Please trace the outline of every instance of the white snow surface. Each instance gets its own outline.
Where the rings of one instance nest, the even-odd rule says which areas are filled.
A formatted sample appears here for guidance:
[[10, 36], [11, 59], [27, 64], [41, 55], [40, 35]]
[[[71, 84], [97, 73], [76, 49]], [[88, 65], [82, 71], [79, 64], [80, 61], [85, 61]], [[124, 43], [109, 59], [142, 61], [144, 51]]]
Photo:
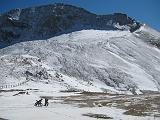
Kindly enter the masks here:
[[[52, 84], [46, 84], [33, 82], [29, 82], [25, 85], [24, 85], [14, 88], [16, 89], [20, 89], [24, 90], [28, 89], [29, 94], [24, 94], [14, 95], [18, 93], [17, 91], [5, 92], [1, 92], [0, 95], [0, 118], [2, 118], [12, 120], [54, 120], [64, 120], [62, 119], [69, 120], [94, 120], [94, 118], [86, 117], [88, 116], [83, 116], [83, 114], [91, 113], [96, 114], [103, 114], [113, 118], [112, 120], [159, 120], [159, 118], [154, 118], [154, 116], [134, 116], [122, 114], [127, 110], [119, 109], [113, 106], [111, 107], [97, 107], [99, 106], [91, 107], [78, 107], [77, 105], [71, 104], [63, 104], [63, 101], [55, 98], [59, 97], [63, 97], [76, 96], [77, 94], [73, 92], [74, 93], [68, 93], [58, 92], [57, 90], [63, 89], [57, 87], [56, 83]], [[48, 107], [44, 106], [40, 107], [35, 107], [34, 104], [35, 101], [40, 99], [40, 96], [45, 96], [54, 98], [49, 100], [49, 105]], [[29, 88], [33, 88], [30, 91]], [[44, 99], [42, 103], [44, 104]]]
[[141, 27], [140, 28], [140, 29], [136, 31], [141, 31], [149, 33], [150, 35], [156, 37], [154, 38], [159, 38], [160, 36], [160, 32], [159, 32], [154, 29], [153, 29], [145, 24]]
[[[41, 40], [29, 41], [18, 43], [7, 47], [0, 50], [0, 85], [17, 84], [29, 79], [33, 81], [45, 83], [50, 84], [57, 83], [57, 86], [62, 86], [63, 89], [72, 89], [86, 91], [109, 91], [129, 94], [134, 92], [141, 93], [140, 90], [145, 90], [158, 91], [160, 88], [160, 74], [159, 76], [160, 68], [160, 50], [154, 47], [149, 45], [128, 31], [114, 31], [92, 30], [83, 30], [66, 34], [65, 34], [45, 40]], [[27, 70], [31, 74], [25, 74]], [[56, 76], [57, 72], [60, 77]]]

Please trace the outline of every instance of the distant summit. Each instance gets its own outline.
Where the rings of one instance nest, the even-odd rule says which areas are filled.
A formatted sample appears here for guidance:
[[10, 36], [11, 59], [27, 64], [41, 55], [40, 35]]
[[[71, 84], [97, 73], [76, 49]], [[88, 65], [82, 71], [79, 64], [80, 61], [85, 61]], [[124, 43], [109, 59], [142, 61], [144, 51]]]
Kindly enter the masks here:
[[3, 41], [13, 43], [16, 41], [14, 40], [21, 41], [25, 39], [28, 40], [40, 39], [38, 38], [44, 39], [52, 37], [59, 34], [71, 32], [84, 29], [106, 30], [128, 30], [131, 32], [133, 32], [139, 28], [140, 28], [141, 24], [133, 19], [129, 17], [125, 14], [120, 13], [116, 13], [108, 15], [98, 15], [91, 13], [84, 9], [70, 5], [66, 5], [61, 3], [57, 3], [55, 4], [45, 5], [37, 7], [32, 7], [24, 9], [14, 9], [2, 14], [0, 17], [0, 41]]

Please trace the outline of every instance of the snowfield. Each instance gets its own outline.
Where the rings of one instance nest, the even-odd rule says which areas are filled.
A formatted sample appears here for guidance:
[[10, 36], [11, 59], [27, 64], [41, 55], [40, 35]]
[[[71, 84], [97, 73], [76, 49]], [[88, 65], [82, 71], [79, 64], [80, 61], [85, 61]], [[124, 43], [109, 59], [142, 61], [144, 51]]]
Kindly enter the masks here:
[[[134, 33], [127, 31], [114, 31], [92, 30], [84, 30], [62, 35], [45, 40], [37, 40], [18, 43], [4, 48], [0, 50], [0, 119], [15, 120], [45, 120], [43, 119], [50, 120], [89, 120], [104, 117], [116, 120], [159, 120], [159, 101], [160, 97], [159, 93], [160, 87], [160, 50], [154, 46], [150, 45], [143, 39], [141, 39], [141, 33], [150, 31], [151, 28], [144, 27]], [[35, 101], [41, 98], [45, 98], [45, 97], [49, 98], [49, 106], [35, 107], [34, 105]], [[152, 38], [155, 32], [155, 39], [159, 38], [160, 34], [152, 30]]]
[[[29, 80], [40, 82], [49, 83], [51, 84], [56, 81], [59, 82], [60, 86], [64, 86], [68, 89], [74, 89], [78, 91], [93, 91], [102, 92], [107, 91], [130, 94], [139, 94], [142, 90], [159, 91], [160, 87], [160, 74], [159, 76], [160, 68], [160, 50], [148, 44], [137, 36], [138, 33], [131, 33], [128, 31], [120, 31], [86, 30], [74, 32], [67, 34], [65, 34], [45, 40], [39, 40], [23, 42], [12, 45], [7, 47], [0, 50], [0, 78], [1, 78], [0, 82], [2, 86], [10, 84], [15, 85], [24, 81]], [[57, 79], [56, 74], [58, 74], [62, 77]], [[156, 38], [158, 33], [155, 34]], [[143, 28], [139, 31], [141, 31], [145, 28]], [[152, 35], [155, 33], [152, 31]]]
[[[127, 111], [116, 107], [117, 104], [118, 106], [118, 102], [109, 104], [109, 106], [100, 106], [103, 101], [107, 101], [111, 99], [123, 100], [120, 96], [107, 94], [101, 95], [101, 93], [93, 93], [93, 96], [88, 94], [87, 96], [81, 96], [81, 93], [71, 92], [60, 92], [58, 91], [64, 89], [63, 87], [59, 87], [56, 83], [52, 84], [48, 84], [32, 82], [28, 82], [27, 84], [17, 87], [16, 88], [9, 91], [5, 90], [0, 92], [0, 118], [3, 120], [29, 120], [27, 119], [36, 120], [34, 119], [42, 120], [46, 119], [47, 120], [64, 120], [62, 119], [71, 120], [94, 120], [99, 118], [94, 118], [83, 115], [86, 114], [96, 114], [109, 117], [113, 120], [159, 120], [159, 114], [155, 109], [153, 113], [148, 113], [149, 115], [129, 115], [123, 114]], [[34, 104], [35, 101], [41, 98], [45, 98], [46, 97], [50, 98], [49, 101], [49, 106], [47, 107], [44, 106], [40, 107], [35, 107]], [[131, 98], [135, 103], [140, 99], [147, 99], [144, 97], [148, 97], [148, 95], [144, 96], [134, 96]], [[124, 101], [125, 106], [129, 105], [133, 102], [130, 103], [128, 98], [122, 95], [123, 98], [125, 98]], [[150, 95], [154, 100], [154, 96], [158, 97], [159, 99], [160, 95], [159, 94], [155, 95]], [[142, 114], [141, 112], [145, 112], [140, 110], [138, 112]], [[84, 102], [83, 104], [83, 99], [85, 99], [86, 103]], [[74, 103], [74, 101], [76, 101], [79, 103]], [[101, 101], [96, 101], [98, 99]], [[64, 101], [69, 101], [68, 103]], [[20, 93], [20, 92], [24, 92], [25, 93]], [[43, 103], [44, 105], [44, 101], [43, 99]], [[156, 106], [155, 103], [154, 106]], [[96, 103], [99, 102], [98, 104]], [[146, 103], [141, 103], [144, 104]], [[144, 109], [143, 107], [142, 110]]]

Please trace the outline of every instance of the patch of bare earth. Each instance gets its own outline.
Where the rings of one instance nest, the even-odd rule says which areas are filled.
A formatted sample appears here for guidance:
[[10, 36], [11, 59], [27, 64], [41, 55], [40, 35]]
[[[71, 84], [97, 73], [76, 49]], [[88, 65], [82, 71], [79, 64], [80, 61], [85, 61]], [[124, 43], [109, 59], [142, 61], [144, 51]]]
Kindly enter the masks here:
[[[63, 104], [73, 104], [78, 106], [79, 107], [115, 107], [117, 108], [127, 110], [123, 113], [127, 115], [138, 116], [150, 116], [159, 117], [160, 120], [160, 93], [148, 92], [144, 93], [146, 94], [138, 95], [133, 95], [115, 94], [104, 93], [90, 92], [82, 92], [76, 94], [78, 95], [60, 97], [54, 98], [61, 100]], [[87, 116], [91, 117], [92, 115], [90, 114], [84, 114]], [[93, 115], [93, 117], [97, 116], [95, 115]]]

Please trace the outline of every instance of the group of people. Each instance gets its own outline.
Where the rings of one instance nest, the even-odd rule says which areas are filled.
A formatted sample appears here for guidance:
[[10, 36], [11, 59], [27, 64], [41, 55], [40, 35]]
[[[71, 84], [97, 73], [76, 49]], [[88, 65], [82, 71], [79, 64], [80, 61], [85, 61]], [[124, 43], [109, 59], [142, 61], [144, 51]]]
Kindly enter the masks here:
[[[41, 98], [40, 100], [36, 100], [35, 104], [33, 105], [36, 106], [43, 106], [42, 101], [44, 99]], [[44, 106], [48, 106], [49, 104], [48, 100], [49, 99], [45, 98], [45, 102]]]

